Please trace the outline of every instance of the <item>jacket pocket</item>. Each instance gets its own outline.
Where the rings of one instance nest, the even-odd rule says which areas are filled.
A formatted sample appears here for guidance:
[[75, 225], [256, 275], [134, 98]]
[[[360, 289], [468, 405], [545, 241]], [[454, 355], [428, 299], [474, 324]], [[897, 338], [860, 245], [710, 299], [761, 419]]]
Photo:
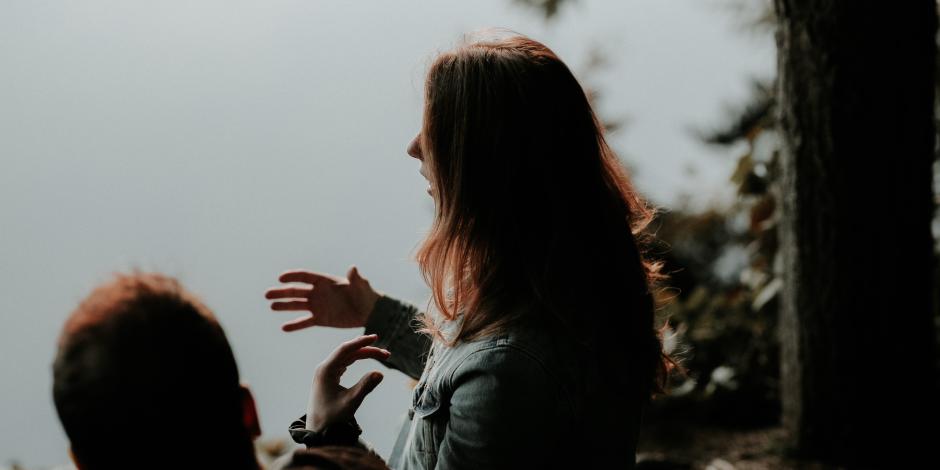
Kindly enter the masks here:
[[431, 387], [424, 386], [421, 390], [417, 390], [416, 393], [414, 405], [415, 415], [420, 418], [427, 418], [437, 412], [441, 408], [440, 397], [438, 393]]
[[413, 408], [414, 412], [413, 422], [414, 434], [412, 444], [417, 452], [436, 454], [443, 437], [443, 432], [446, 427], [446, 417], [444, 416], [441, 395], [432, 385], [423, 384], [415, 389]]

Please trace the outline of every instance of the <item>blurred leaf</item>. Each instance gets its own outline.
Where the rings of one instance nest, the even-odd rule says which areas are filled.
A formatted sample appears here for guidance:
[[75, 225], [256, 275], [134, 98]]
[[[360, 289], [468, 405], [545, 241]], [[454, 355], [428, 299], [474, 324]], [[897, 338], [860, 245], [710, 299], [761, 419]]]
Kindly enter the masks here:
[[775, 99], [772, 84], [754, 80], [752, 84], [751, 96], [745, 105], [736, 109], [728, 110], [731, 117], [728, 123], [710, 131], [697, 131], [699, 139], [707, 143], [719, 145], [730, 145], [742, 140], [751, 140], [755, 135], [756, 131], [772, 122], [774, 118]]
[[776, 26], [776, 16], [771, 0], [723, 0], [723, 7], [735, 20], [737, 28], [743, 32], [755, 34], [766, 35], [773, 32]]
[[776, 205], [775, 200], [771, 195], [765, 195], [750, 207], [750, 228], [752, 233], [757, 234], [766, 228], [765, 224], [771, 224]]
[[752, 303], [752, 309], [755, 311], [761, 311], [765, 305], [776, 297], [784, 285], [780, 278], [775, 278], [765, 285], [758, 293], [755, 297]]
[[542, 11], [546, 20], [552, 19], [558, 14], [560, 6], [566, 3], [572, 2], [575, 0], [514, 0], [516, 3]]
[[750, 153], [741, 156], [738, 161], [730, 180], [740, 186], [744, 183], [747, 177], [752, 171], [754, 164], [752, 159]]

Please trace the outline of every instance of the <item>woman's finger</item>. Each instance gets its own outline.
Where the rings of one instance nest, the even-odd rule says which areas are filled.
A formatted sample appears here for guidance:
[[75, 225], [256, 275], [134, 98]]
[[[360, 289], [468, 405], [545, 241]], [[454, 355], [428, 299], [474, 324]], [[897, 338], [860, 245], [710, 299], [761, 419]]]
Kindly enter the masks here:
[[281, 282], [298, 282], [310, 284], [315, 284], [318, 282], [331, 280], [329, 276], [304, 270], [289, 270], [281, 274], [278, 279]]
[[386, 360], [390, 355], [390, 351], [372, 346], [366, 346], [350, 353], [342, 357], [344, 365], [348, 366], [359, 360], [367, 359]]
[[327, 362], [334, 363], [339, 363], [341, 359], [354, 352], [376, 341], [378, 337], [375, 333], [370, 335], [363, 335], [343, 343], [333, 351]]
[[265, 298], [268, 299], [297, 298], [308, 298], [313, 290], [311, 287], [281, 287], [279, 288], [274, 288], [268, 289], [265, 293]]
[[321, 370], [328, 375], [338, 377], [342, 375], [348, 367], [358, 360], [369, 359], [375, 359], [380, 361], [388, 359], [390, 352], [381, 348], [370, 346], [366, 346], [350, 351], [342, 352], [338, 349], [325, 361], [321, 365]]
[[309, 316], [303, 317], [284, 323], [282, 326], [282, 330], [286, 332], [290, 332], [302, 329], [316, 325], [316, 318], [313, 315]]
[[390, 352], [380, 348], [368, 346], [338, 357], [332, 357], [322, 365], [329, 375], [340, 375], [352, 364], [360, 360], [369, 359], [373, 359], [381, 361], [388, 359]]
[[353, 414], [358, 409], [365, 397], [367, 395], [376, 388], [378, 384], [382, 381], [383, 376], [378, 370], [364, 375], [359, 382], [349, 389], [349, 404], [352, 408]]
[[307, 301], [279, 301], [271, 303], [271, 309], [277, 311], [294, 311], [309, 310], [309, 305]]

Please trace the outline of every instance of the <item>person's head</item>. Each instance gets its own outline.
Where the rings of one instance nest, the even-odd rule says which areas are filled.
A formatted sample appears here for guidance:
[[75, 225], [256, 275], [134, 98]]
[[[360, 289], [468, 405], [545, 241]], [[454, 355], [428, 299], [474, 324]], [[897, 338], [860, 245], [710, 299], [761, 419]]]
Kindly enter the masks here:
[[297, 449], [290, 455], [290, 459], [282, 466], [283, 470], [388, 470], [389, 468], [376, 454], [361, 448], [349, 446], [322, 446], [313, 448]]
[[[655, 328], [652, 283], [659, 278], [658, 265], [643, 258], [641, 234], [654, 213], [635, 190], [616, 155], [605, 142], [603, 129], [581, 85], [557, 55], [543, 44], [520, 35], [472, 40], [439, 55], [429, 68], [425, 88], [425, 105], [422, 129], [407, 151], [422, 162], [422, 171], [431, 183], [436, 209], [434, 224], [415, 256], [432, 291], [434, 303], [445, 319], [453, 319], [460, 310], [465, 313], [455, 340], [467, 340], [500, 329], [519, 320], [537, 317], [569, 330], [589, 351], [606, 358], [609, 345], [616, 344], [617, 354], [608, 360], [633, 368], [628, 380], [645, 393], [662, 381], [671, 362], [663, 352], [660, 334]], [[426, 319], [427, 328], [434, 334], [436, 325]]]
[[259, 432], [257, 415], [250, 393], [241, 385], [234, 356], [223, 330], [208, 308], [174, 279], [157, 274], [120, 275], [95, 289], [68, 318], [60, 335], [57, 354], [53, 366], [53, 393], [55, 405], [71, 446], [71, 452], [76, 463], [81, 469], [124, 468], [257, 468], [252, 442]]

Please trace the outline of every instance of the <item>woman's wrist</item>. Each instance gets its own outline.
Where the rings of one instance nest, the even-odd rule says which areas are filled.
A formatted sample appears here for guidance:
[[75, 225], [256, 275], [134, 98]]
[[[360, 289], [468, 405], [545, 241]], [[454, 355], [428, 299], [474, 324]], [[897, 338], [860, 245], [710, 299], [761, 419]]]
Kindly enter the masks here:
[[304, 428], [309, 431], [316, 432], [321, 431], [324, 426], [323, 419], [317, 418], [316, 407], [316, 392], [317, 382], [315, 377], [311, 387], [311, 391], [307, 406], [307, 411], [303, 419], [304, 423]]
[[363, 326], [367, 324], [375, 308], [375, 306], [378, 301], [384, 294], [381, 292], [375, 290], [370, 287], [364, 294], [361, 303], [361, 315]]
[[309, 422], [309, 415], [305, 415], [293, 422], [289, 429], [292, 440], [300, 444], [305, 444], [308, 448], [326, 445], [356, 445], [358, 438], [363, 431], [354, 418], [343, 421], [338, 421], [315, 430], [310, 429]]

